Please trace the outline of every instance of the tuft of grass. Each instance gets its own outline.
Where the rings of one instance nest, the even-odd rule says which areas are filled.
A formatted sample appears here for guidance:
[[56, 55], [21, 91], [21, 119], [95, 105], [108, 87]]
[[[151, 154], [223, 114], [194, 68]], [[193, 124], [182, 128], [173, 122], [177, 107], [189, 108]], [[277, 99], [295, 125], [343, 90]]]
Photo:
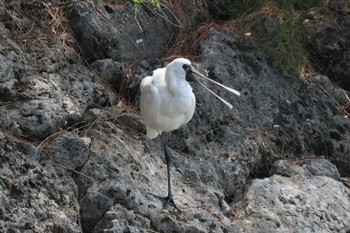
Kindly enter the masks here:
[[164, 54], [163, 60], [168, 60], [168, 61], [181, 56], [186, 57], [192, 60], [198, 60], [199, 57], [198, 54], [199, 43], [209, 36], [210, 29], [213, 25], [213, 22], [205, 22], [193, 28], [189, 29], [181, 28], [177, 36], [174, 40], [169, 43], [168, 48], [165, 55]]
[[242, 34], [246, 35], [250, 41], [261, 47], [275, 58], [279, 62], [282, 69], [287, 75], [303, 75], [303, 71], [307, 70], [311, 66], [312, 62], [309, 57], [309, 53], [307, 46], [308, 41], [313, 32], [312, 28], [307, 17], [310, 12], [317, 10], [321, 10], [325, 11], [326, 7], [325, 1], [309, 0], [311, 1], [293, 0], [252, 0], [244, 1], [230, 0], [230, 9], [236, 29]]
[[[308, 58], [308, 53], [305, 47], [311, 32], [305, 23], [303, 23], [303, 20], [300, 14], [294, 10], [294, 9], [291, 5], [287, 5], [282, 7], [279, 15], [274, 22], [276, 22], [275, 29], [267, 32], [264, 36], [260, 37], [260, 43], [265, 43], [269, 52], [274, 56], [278, 58], [278, 60], [286, 73], [292, 75], [299, 74], [304, 66], [310, 66]], [[267, 22], [265, 19], [265, 24]]]
[[161, 3], [157, 0], [124, 0], [124, 4], [129, 7], [133, 9], [134, 9], [135, 12], [139, 12], [142, 11], [142, 5], [146, 4], [150, 4], [153, 8], [160, 10], [161, 8]]
[[74, 0], [49, 0], [37, 1], [17, 0], [15, 1], [8, 1], [3, 4], [5, 16], [8, 20], [8, 27], [14, 37], [21, 46], [24, 49], [28, 51], [37, 51], [44, 47], [50, 47], [55, 44], [59, 44], [63, 46], [70, 58], [74, 58], [79, 57], [75, 51], [76, 42], [70, 27], [68, 17], [72, 10], [74, 2]]

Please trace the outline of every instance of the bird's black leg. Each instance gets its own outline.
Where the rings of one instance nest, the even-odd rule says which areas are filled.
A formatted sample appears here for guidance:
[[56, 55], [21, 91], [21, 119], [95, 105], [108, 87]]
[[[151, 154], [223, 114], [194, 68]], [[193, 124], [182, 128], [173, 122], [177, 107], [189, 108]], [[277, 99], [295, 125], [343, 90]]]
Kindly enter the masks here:
[[178, 212], [181, 212], [179, 208], [176, 205], [173, 199], [171, 187], [171, 174], [170, 170], [171, 160], [171, 155], [169, 150], [168, 149], [162, 136], [159, 137], [161, 138], [164, 150], [165, 158], [167, 165], [168, 186], [168, 193], [167, 197], [158, 197], [163, 203], [163, 209], [165, 209], [170, 205], [174, 207]]

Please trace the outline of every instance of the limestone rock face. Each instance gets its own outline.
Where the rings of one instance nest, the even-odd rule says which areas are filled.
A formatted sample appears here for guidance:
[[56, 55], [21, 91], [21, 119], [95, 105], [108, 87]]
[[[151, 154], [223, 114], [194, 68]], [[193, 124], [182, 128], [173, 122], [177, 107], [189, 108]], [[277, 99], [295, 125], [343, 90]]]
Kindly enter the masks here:
[[106, 58], [111, 58], [115, 60], [124, 62], [144, 59], [159, 58], [165, 53], [166, 44], [173, 34], [175, 28], [170, 22], [174, 20], [169, 16], [168, 21], [165, 14], [164, 18], [160, 17], [156, 17], [155, 13], [150, 12], [148, 16], [146, 12], [141, 10], [135, 15], [124, 7], [120, 8], [113, 8], [103, 1], [97, 1], [98, 3], [93, 7], [86, 3], [82, 2], [76, 3], [70, 17], [71, 26], [81, 47], [84, 56], [90, 62]]
[[290, 231], [299, 232], [326, 232], [330, 231], [345, 232], [349, 231], [349, 224], [348, 220], [350, 217], [348, 196], [350, 195], [349, 189], [344, 187], [342, 184], [327, 176], [306, 176], [301, 173], [297, 173], [289, 177], [285, 177], [278, 175], [263, 179], [257, 179], [253, 181], [242, 203], [244, 207], [238, 214], [237, 220], [244, 229], [249, 232], [259, 228], [259, 232], [286, 232]]
[[[189, 232], [193, 233], [214, 232], [350, 232], [349, 189], [340, 182], [350, 175], [350, 121], [338, 106], [347, 104], [346, 92], [332, 83], [328, 77], [319, 75], [307, 80], [284, 76], [270, 57], [221, 28], [213, 26], [198, 47], [199, 59], [193, 62], [194, 66], [214, 80], [239, 90], [242, 96], [238, 97], [202, 80], [214, 91], [232, 104], [234, 109], [228, 109], [199, 85], [191, 84], [197, 99], [195, 117], [185, 126], [164, 136], [172, 156], [172, 180], [174, 199], [182, 213], [178, 214], [172, 207], [164, 210], [157, 196], [165, 196], [167, 189], [167, 174], [160, 139], [146, 140], [144, 127], [138, 113], [139, 82], [154, 70], [168, 63], [160, 60], [168, 39], [177, 31], [171, 23], [146, 11], [135, 20], [135, 14], [125, 8], [111, 7], [110, 1], [77, 1], [71, 9], [70, 23], [86, 59], [84, 65], [70, 59], [64, 46], [58, 43], [48, 46], [34, 46], [35, 50], [23, 49], [14, 31], [20, 22], [31, 22], [43, 18], [30, 19], [25, 13], [20, 17], [14, 7], [30, 6], [39, 13], [49, 5], [12, 5], [7, 1], [0, 1], [0, 232], [70, 233], [125, 232]], [[127, 94], [129, 103], [116, 97], [119, 90], [113, 92], [113, 87], [123, 89]], [[191, 14], [188, 26], [197, 19]]]

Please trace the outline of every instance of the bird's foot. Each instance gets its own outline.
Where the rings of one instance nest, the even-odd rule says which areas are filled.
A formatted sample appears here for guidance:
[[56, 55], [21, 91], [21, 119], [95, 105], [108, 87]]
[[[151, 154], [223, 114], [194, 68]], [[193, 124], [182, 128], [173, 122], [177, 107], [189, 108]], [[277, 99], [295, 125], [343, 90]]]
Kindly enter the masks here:
[[152, 195], [154, 196], [160, 200], [162, 201], [163, 205], [163, 209], [167, 209], [170, 206], [174, 207], [178, 212], [179, 213], [181, 213], [181, 211], [177, 206], [174, 201], [172, 195], [168, 195], [167, 197], [161, 197], [156, 195]]

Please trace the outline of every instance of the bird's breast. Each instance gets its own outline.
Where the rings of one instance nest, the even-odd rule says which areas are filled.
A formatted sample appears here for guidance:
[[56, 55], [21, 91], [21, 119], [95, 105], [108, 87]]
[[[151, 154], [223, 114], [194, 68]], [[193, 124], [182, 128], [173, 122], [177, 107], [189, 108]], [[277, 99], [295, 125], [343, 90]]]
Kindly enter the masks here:
[[193, 90], [186, 92], [184, 92], [180, 95], [169, 95], [169, 97], [164, 99], [163, 104], [163, 108], [161, 108], [165, 111], [161, 113], [162, 115], [167, 116], [172, 120], [168, 120], [168, 122], [172, 121], [172, 122], [177, 128], [187, 123], [192, 117], [195, 110], [195, 97], [192, 91]]
[[142, 82], [140, 103], [141, 107], [141, 111], [145, 125], [149, 128], [160, 133], [164, 131], [167, 132], [177, 129], [191, 120], [195, 110], [195, 98], [190, 85], [186, 82], [187, 85], [184, 85], [175, 89], [171, 89], [164, 81], [159, 78], [150, 78]]

